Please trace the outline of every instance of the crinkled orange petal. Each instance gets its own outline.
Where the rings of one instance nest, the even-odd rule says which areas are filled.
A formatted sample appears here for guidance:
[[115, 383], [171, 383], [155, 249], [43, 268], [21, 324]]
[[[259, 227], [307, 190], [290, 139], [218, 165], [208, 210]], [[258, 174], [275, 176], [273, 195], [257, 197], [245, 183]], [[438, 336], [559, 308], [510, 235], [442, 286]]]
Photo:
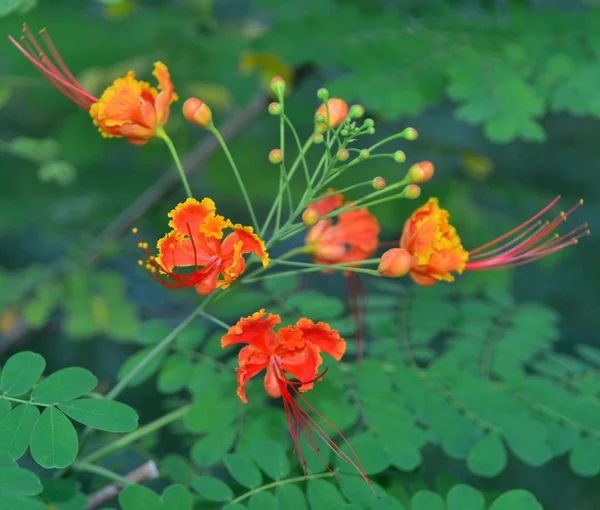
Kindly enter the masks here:
[[270, 261], [269, 256], [264, 241], [259, 236], [254, 233], [254, 229], [249, 226], [243, 226], [240, 224], [236, 224], [231, 227], [234, 231], [232, 234], [229, 234], [222, 244], [223, 254], [231, 253], [234, 245], [239, 241], [243, 241], [243, 246], [242, 253], [253, 253], [261, 258], [263, 267], [267, 267]]
[[338, 224], [342, 230], [346, 239], [350, 241], [349, 244], [359, 248], [367, 254], [367, 258], [376, 251], [378, 244], [378, 238], [380, 231], [380, 226], [375, 216], [369, 212], [367, 208], [359, 209], [340, 214]]
[[297, 349], [301, 349], [304, 348], [306, 342], [304, 337], [302, 331], [292, 326], [288, 326], [279, 329], [276, 336], [279, 342], [278, 353], [280, 349], [281, 350], [293, 351]]
[[158, 240], [157, 244], [158, 254], [156, 261], [159, 265], [169, 271], [170, 271], [177, 266], [187, 266], [194, 265], [194, 256], [182, 248], [182, 242], [183, 238], [175, 231], [171, 231], [162, 238]]
[[428, 287], [437, 284], [440, 280], [426, 274], [423, 274], [416, 271], [410, 271], [410, 275], [414, 282], [422, 286]]
[[268, 367], [269, 363], [270, 357], [253, 346], [249, 345], [241, 349], [238, 356], [239, 366], [237, 369], [237, 394], [244, 403], [247, 403], [245, 388], [246, 383], [253, 377], [263, 370]]
[[302, 318], [296, 323], [296, 327], [301, 331], [305, 340], [317, 346], [322, 351], [332, 356], [335, 360], [340, 361], [346, 350], [346, 342], [339, 334], [338, 330], [332, 330], [328, 323], [321, 322], [315, 323], [311, 320], [306, 318]]
[[243, 247], [243, 241], [240, 241], [234, 245], [234, 251], [232, 257], [222, 265], [221, 272], [225, 279], [218, 281], [218, 286], [223, 289], [226, 288], [242, 274], [245, 268], [245, 262], [242, 251]]
[[194, 237], [200, 234], [201, 228], [204, 224], [207, 218], [214, 216], [216, 209], [214, 201], [209, 198], [205, 198], [200, 202], [193, 198], [189, 198], [184, 202], [179, 204], [167, 214], [171, 219], [168, 225], [182, 235]]
[[[310, 204], [310, 207], [316, 209], [321, 217], [341, 207], [343, 200], [343, 194], [336, 194], [318, 200]], [[330, 188], [325, 191], [324, 195], [327, 195], [331, 193], [335, 192], [335, 190]]]
[[220, 273], [217, 267], [208, 272], [201, 282], [195, 285], [196, 291], [201, 295], [208, 295], [212, 293], [217, 287]]
[[156, 121], [158, 125], [163, 126], [167, 123], [170, 113], [170, 104], [178, 100], [178, 96], [174, 91], [173, 86], [167, 66], [161, 62], [155, 62], [153, 74], [158, 79], [158, 87], [161, 91], [157, 96], [155, 101]]
[[226, 219], [222, 216], [213, 214], [206, 216], [204, 223], [200, 228], [200, 232], [207, 237], [211, 237], [219, 240], [223, 238], [223, 231], [225, 228], [232, 227], [231, 221]]
[[233, 326], [228, 331], [221, 339], [221, 347], [225, 348], [231, 345], [241, 343], [246, 343], [254, 346], [267, 353], [271, 352], [276, 346], [275, 336], [272, 331], [273, 327], [281, 322], [281, 316], [269, 313], [265, 320], [265, 309], [261, 309], [250, 316], [241, 319]]
[[292, 351], [293, 355], [285, 356], [281, 355], [279, 365], [284, 371], [290, 374], [303, 383], [299, 388], [300, 391], [309, 391], [314, 385], [314, 380], [318, 373], [318, 367], [322, 364], [322, 360], [319, 347], [307, 341], [303, 349]]

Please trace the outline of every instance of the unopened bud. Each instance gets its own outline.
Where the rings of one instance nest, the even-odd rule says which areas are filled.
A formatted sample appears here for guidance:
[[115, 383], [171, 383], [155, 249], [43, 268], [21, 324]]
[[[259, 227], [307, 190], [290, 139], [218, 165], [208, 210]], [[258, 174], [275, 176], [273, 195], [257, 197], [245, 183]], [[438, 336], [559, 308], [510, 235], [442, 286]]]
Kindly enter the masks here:
[[386, 186], [386, 182], [384, 178], [380, 176], [373, 178], [372, 185], [375, 190], [383, 190]]
[[315, 133], [313, 137], [313, 140], [315, 144], [319, 144], [323, 142], [324, 138], [322, 134], [320, 133]]
[[282, 108], [280, 103], [278, 102], [271, 102], [268, 107], [269, 114], [274, 115], [280, 115], [282, 112]]
[[428, 161], [424, 161], [419, 163], [418, 163], [411, 166], [408, 172], [408, 176], [412, 183], [423, 183], [429, 181], [432, 177], [434, 173], [434, 167], [432, 163]]
[[418, 135], [417, 131], [413, 128], [408, 127], [404, 131], [404, 138], [411, 141], [417, 139]]
[[406, 198], [411, 199], [415, 199], [419, 197], [421, 193], [421, 189], [418, 185], [414, 184], [410, 184], [403, 190], [402, 195]]
[[[316, 130], [318, 132], [323, 132], [327, 131], [328, 127], [324, 122], [326, 121], [332, 128], [336, 128], [344, 121], [348, 114], [348, 106], [346, 102], [338, 98], [332, 98], [327, 100], [327, 104], [323, 103], [317, 110], [315, 114]], [[324, 118], [321, 121], [320, 115]]]
[[360, 118], [364, 115], [365, 111], [364, 107], [361, 105], [357, 104], [350, 106], [349, 114], [351, 118], [355, 119]]
[[212, 113], [209, 107], [204, 102], [199, 99], [191, 97], [187, 99], [184, 103], [182, 107], [183, 114], [186, 120], [193, 124], [203, 128], [207, 128], [212, 125]]
[[363, 127], [369, 128], [374, 126], [375, 123], [373, 119], [369, 118], [367, 118], [363, 123]]
[[338, 150], [337, 155], [338, 160], [342, 161], [346, 161], [349, 157], [349, 152], [347, 149], [343, 148]]
[[345, 137], [349, 135], [349, 133], [348, 129], [344, 128], [340, 131], [341, 136]]
[[329, 91], [325, 88], [319, 88], [317, 92], [317, 96], [320, 100], [325, 101], [327, 101], [329, 98]]
[[410, 270], [412, 263], [412, 256], [407, 250], [400, 248], [394, 248], [385, 252], [382, 256], [378, 267], [378, 271], [382, 276], [387, 277], [396, 278], [405, 276]]
[[302, 213], [302, 218], [303, 222], [306, 226], [311, 227], [317, 224], [320, 219], [320, 215], [317, 209], [313, 207], [309, 207]]
[[283, 158], [283, 154], [281, 150], [279, 149], [274, 149], [270, 151], [269, 156], [269, 161], [274, 164], [280, 164]]
[[370, 153], [368, 149], [362, 149], [359, 154], [359, 158], [363, 160], [367, 159], [370, 155]]
[[280, 98], [284, 96], [286, 87], [285, 80], [280, 76], [275, 76], [270, 83], [270, 89], [276, 96]]
[[393, 155], [394, 160], [398, 163], [402, 163], [405, 162], [406, 158], [406, 156], [404, 152], [402, 151], [396, 151]]
[[367, 134], [371, 135], [375, 134], [375, 128], [371, 127], [367, 129]]

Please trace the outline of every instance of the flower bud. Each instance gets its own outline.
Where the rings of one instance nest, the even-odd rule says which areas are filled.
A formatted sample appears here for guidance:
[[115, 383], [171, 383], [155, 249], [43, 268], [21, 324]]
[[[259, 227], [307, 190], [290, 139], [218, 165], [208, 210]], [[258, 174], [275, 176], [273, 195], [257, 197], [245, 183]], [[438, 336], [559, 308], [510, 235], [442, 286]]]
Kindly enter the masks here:
[[363, 123], [363, 127], [369, 128], [374, 126], [375, 123], [373, 119], [369, 118], [367, 118]]
[[370, 154], [369, 150], [367, 149], [362, 149], [359, 154], [359, 158], [363, 160], [365, 160], [369, 158]]
[[348, 129], [344, 128], [340, 131], [341, 136], [345, 137], [349, 135], [349, 133]]
[[370, 126], [367, 130], [367, 134], [371, 135], [375, 134], [375, 128], [371, 127]]
[[280, 164], [283, 158], [283, 154], [281, 150], [279, 149], [273, 149], [269, 154], [269, 161], [274, 164]]
[[324, 138], [322, 134], [321, 133], [317, 133], [313, 135], [313, 140], [315, 144], [319, 144], [323, 142]]
[[317, 92], [317, 97], [321, 100], [323, 101], [327, 101], [329, 98], [329, 93], [327, 89], [323, 88], [319, 88]]
[[187, 99], [184, 103], [182, 107], [183, 114], [186, 120], [193, 124], [203, 128], [207, 128], [212, 125], [212, 113], [209, 107], [204, 102], [199, 99], [191, 97]]
[[313, 207], [309, 207], [303, 212], [302, 217], [303, 222], [307, 227], [311, 227], [317, 224], [320, 219], [320, 215], [317, 209]]
[[349, 114], [351, 118], [355, 119], [360, 118], [364, 115], [365, 111], [364, 107], [361, 105], [357, 104], [350, 106]]
[[337, 155], [338, 160], [342, 161], [346, 161], [349, 157], [349, 152], [347, 149], [343, 148], [338, 150]]
[[385, 189], [386, 185], [387, 185], [385, 179], [380, 176], [373, 178], [372, 185], [375, 190], [381, 190]]
[[278, 102], [271, 102], [268, 107], [268, 110], [269, 114], [274, 115], [280, 115], [282, 112], [282, 108], [280, 103]]
[[275, 76], [270, 83], [270, 89], [276, 96], [280, 98], [284, 96], [286, 87], [285, 80], [280, 76]]
[[402, 151], [396, 151], [393, 155], [394, 160], [398, 163], [402, 163], [405, 162], [406, 158], [406, 156], [404, 152]]
[[414, 184], [409, 184], [403, 191], [401, 195], [409, 199], [415, 199], [419, 197], [421, 193], [421, 189], [418, 185]]
[[423, 183], [429, 181], [432, 177], [434, 173], [434, 167], [432, 163], [428, 161], [424, 161], [419, 163], [418, 163], [411, 166], [408, 172], [408, 176], [412, 183]]
[[387, 277], [396, 278], [405, 276], [410, 270], [412, 263], [412, 256], [407, 250], [400, 248], [394, 248], [385, 252], [382, 256], [378, 267], [378, 271], [382, 276]]
[[[344, 121], [348, 114], [348, 106], [346, 102], [338, 98], [332, 98], [327, 100], [327, 105], [324, 103], [318, 108], [315, 114], [316, 131], [321, 133], [327, 131], [328, 126], [322, 122], [326, 120], [332, 128], [336, 128]], [[319, 114], [323, 116], [323, 120], [320, 120]]]
[[404, 138], [410, 141], [415, 140], [418, 136], [418, 135], [417, 131], [413, 128], [408, 127], [404, 131]]

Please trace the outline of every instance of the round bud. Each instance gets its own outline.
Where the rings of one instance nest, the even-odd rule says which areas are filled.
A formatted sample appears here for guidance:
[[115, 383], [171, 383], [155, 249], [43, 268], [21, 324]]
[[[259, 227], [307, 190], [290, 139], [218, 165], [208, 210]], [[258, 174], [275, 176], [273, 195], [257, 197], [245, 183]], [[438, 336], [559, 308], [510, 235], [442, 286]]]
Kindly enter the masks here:
[[317, 97], [321, 100], [323, 101], [327, 101], [329, 98], [329, 93], [327, 89], [323, 88], [319, 88], [317, 92]]
[[421, 193], [421, 189], [418, 185], [414, 184], [410, 184], [403, 190], [402, 195], [405, 197], [409, 199], [415, 199], [419, 197]]
[[405, 276], [410, 270], [412, 263], [412, 257], [407, 250], [400, 248], [394, 248], [385, 252], [382, 256], [378, 267], [378, 271], [382, 276], [387, 277], [396, 278]]
[[317, 224], [320, 219], [320, 215], [317, 209], [313, 207], [309, 207], [303, 212], [302, 217], [303, 222], [307, 227], [311, 227]]
[[357, 104], [350, 106], [349, 114], [351, 118], [355, 119], [360, 118], [364, 115], [365, 111], [364, 107], [361, 105]]
[[396, 151], [393, 155], [394, 160], [398, 163], [402, 163], [405, 162], [406, 158], [406, 156], [404, 152], [402, 151]]
[[419, 163], [418, 163], [411, 166], [408, 172], [408, 176], [412, 183], [423, 183], [429, 181], [432, 177], [434, 173], [434, 167], [432, 163], [428, 161], [424, 161]]
[[282, 97], [285, 93], [286, 86], [285, 81], [281, 76], [275, 76], [270, 83], [270, 88], [273, 93], [278, 97]]
[[283, 154], [281, 150], [279, 149], [274, 149], [270, 151], [269, 156], [269, 161], [274, 164], [280, 164], [283, 159]]
[[367, 118], [363, 123], [363, 127], [369, 128], [374, 126], [375, 123], [373, 119], [369, 118]]
[[386, 182], [384, 178], [380, 176], [377, 177], [372, 180], [372, 185], [375, 190], [381, 190], [385, 189], [386, 185]]
[[363, 160], [367, 159], [370, 155], [370, 154], [369, 150], [365, 149], [362, 149], [359, 154], [359, 158]]
[[367, 129], [367, 134], [371, 135], [375, 134], [375, 128], [371, 127]]
[[417, 131], [413, 128], [408, 127], [404, 131], [404, 138], [411, 141], [414, 140], [418, 137], [418, 135]]
[[349, 152], [347, 149], [343, 148], [338, 150], [337, 155], [338, 160], [342, 161], [346, 161], [349, 157]]
[[315, 133], [313, 137], [313, 140], [315, 144], [319, 144], [323, 142], [324, 138], [322, 134], [320, 133]]
[[280, 103], [278, 102], [271, 102], [268, 107], [268, 110], [269, 114], [274, 115], [280, 115], [282, 112], [282, 108]]
[[[338, 98], [329, 98], [326, 104], [324, 103], [318, 108], [315, 114], [316, 130], [318, 132], [323, 132], [327, 131], [328, 127], [323, 121], [327, 121], [332, 128], [336, 128], [344, 121], [348, 114], [348, 106], [346, 102]], [[323, 119], [322, 119], [318, 116], [323, 116]]]
[[340, 131], [340, 134], [345, 137], [348, 136], [349, 132], [348, 129], [344, 128]]
[[182, 107], [183, 114], [186, 120], [193, 124], [203, 128], [206, 128], [212, 125], [212, 113], [209, 107], [204, 102], [199, 99], [191, 97], [187, 99], [184, 103]]

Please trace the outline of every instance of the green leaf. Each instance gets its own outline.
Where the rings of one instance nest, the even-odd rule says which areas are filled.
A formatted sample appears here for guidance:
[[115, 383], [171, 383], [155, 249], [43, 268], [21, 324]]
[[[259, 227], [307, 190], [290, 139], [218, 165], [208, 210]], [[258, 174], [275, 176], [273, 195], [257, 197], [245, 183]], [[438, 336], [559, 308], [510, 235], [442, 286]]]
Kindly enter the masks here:
[[469, 453], [467, 459], [467, 465], [470, 471], [477, 475], [485, 477], [495, 477], [505, 469], [507, 462], [507, 453], [501, 438], [495, 433], [488, 433], [478, 440]]
[[292, 275], [282, 278], [277, 278], [267, 279], [263, 281], [263, 286], [267, 292], [274, 296], [280, 296], [291, 293], [298, 287], [300, 283], [300, 279], [299, 275]]
[[87, 499], [83, 493], [79, 490], [80, 484], [74, 480], [70, 479], [44, 479], [42, 483], [44, 488], [42, 495], [44, 501], [52, 504], [58, 510], [84, 510], [87, 504]]
[[168, 394], [175, 393], [184, 388], [188, 383], [192, 374], [193, 368], [192, 360], [182, 354], [174, 354], [169, 356], [162, 366], [157, 381], [157, 387], [160, 392]]
[[17, 468], [18, 466], [17, 462], [13, 458], [10, 454], [6, 453], [0, 453], [0, 468]]
[[[372, 435], [368, 434], [361, 434], [351, 437], [348, 441], [355, 453], [354, 455], [345, 443], [341, 448], [354, 463], [357, 456], [366, 474], [369, 475], [376, 474], [386, 470], [390, 465], [390, 457], [388, 453]], [[356, 466], [342, 461], [338, 457], [338, 466], [341, 472], [356, 472]]]
[[47, 505], [36, 499], [30, 497], [5, 493], [0, 494], [0, 509], [13, 510], [49, 510]]
[[237, 403], [234, 392], [231, 396], [224, 397], [220, 392], [209, 390], [200, 393], [194, 403], [191, 409], [184, 418], [184, 426], [191, 432], [196, 434], [222, 430], [224, 427], [228, 427], [234, 420], [236, 416]]
[[7, 361], [2, 372], [1, 381], [0, 385], [4, 393], [9, 396], [16, 397], [20, 396], [28, 392], [35, 384], [43, 373], [46, 364], [44, 358], [38, 354], [28, 351], [24, 351], [11, 356]]
[[73, 400], [91, 391], [97, 386], [98, 382], [97, 378], [90, 372], [82, 368], [72, 367], [60, 370], [52, 374], [38, 384], [36, 388], [32, 391], [31, 397], [35, 402], [43, 404], [53, 404], [60, 401]]
[[248, 506], [249, 510], [277, 510], [277, 501], [273, 495], [270, 492], [264, 491], [255, 494], [251, 496], [249, 502]]
[[199, 347], [200, 345], [206, 337], [207, 333], [207, 327], [203, 324], [192, 324], [179, 334], [175, 340], [175, 345], [183, 349], [189, 350], [193, 350]]
[[512, 490], [503, 494], [490, 506], [489, 510], [543, 510], [542, 505], [537, 500], [534, 495], [527, 491], [523, 490]]
[[399, 501], [395, 499], [390, 496], [384, 496], [378, 499], [370, 506], [370, 510], [405, 510], [405, 507]]
[[26, 451], [30, 441], [31, 433], [40, 413], [34, 405], [28, 404], [21, 404], [16, 407], [0, 421], [0, 452], [5, 452], [11, 455], [15, 459], [20, 458]]
[[221, 431], [215, 431], [198, 440], [193, 444], [190, 455], [193, 462], [200, 467], [208, 467], [217, 464], [231, 448], [236, 438], [236, 431], [234, 428], [228, 429], [226, 428]]
[[449, 491], [446, 499], [447, 501], [447, 510], [485, 510], [486, 506], [486, 502], [483, 494], [476, 489], [468, 485], [456, 485]]
[[230, 475], [241, 485], [251, 489], [259, 486], [262, 482], [262, 474], [252, 459], [243, 454], [237, 453], [232, 453], [225, 456], [224, 463]]
[[184, 486], [176, 484], [168, 487], [162, 492], [162, 499], [166, 510], [192, 510], [193, 502], [193, 498], [191, 494]]
[[519, 459], [528, 464], [537, 467], [542, 465], [549, 461], [552, 457], [552, 453], [547, 443], [547, 433], [546, 428], [537, 421], [527, 418], [514, 416], [503, 425], [503, 433], [508, 445]]
[[[36, 161], [42, 160], [49, 161], [58, 157], [61, 149], [59, 144], [55, 139], [47, 138], [35, 138], [19, 137], [12, 140], [10, 144], [12, 151], [21, 156]], [[7, 1], [14, 3], [16, 0], [3, 0], [3, 3]], [[23, 4], [23, 0], [18, 3]]]
[[[151, 378], [154, 374], [161, 366], [166, 354], [163, 350], [150, 361], [128, 382], [127, 386], [131, 387], [141, 384]], [[139, 363], [148, 356], [152, 348], [147, 348], [136, 353], [127, 360], [119, 369], [117, 377], [119, 381], [123, 380], [130, 372], [132, 372]]]
[[345, 501], [341, 494], [333, 484], [324, 480], [309, 480], [307, 483], [307, 498], [312, 510], [329, 510], [335, 508], [339, 508]]
[[147, 487], [140, 485], [129, 485], [120, 493], [118, 499], [120, 504], [124, 510], [166, 510], [159, 496]]
[[261, 469], [271, 478], [275, 480], [279, 480], [288, 476], [290, 471], [290, 464], [284, 448], [278, 443], [270, 441], [263, 441], [255, 444], [253, 451], [253, 457]]
[[297, 292], [288, 297], [286, 301], [286, 305], [297, 309], [302, 316], [309, 317], [315, 321], [324, 321], [340, 317], [343, 314], [345, 307], [344, 303], [339, 299], [334, 297], [324, 295], [318, 292], [312, 291], [303, 291]]
[[25, 469], [10, 467], [0, 467], [0, 494], [7, 493], [19, 495], [35, 495], [42, 492], [42, 486], [38, 477], [33, 473]]
[[423, 490], [416, 493], [413, 497], [411, 501], [411, 510], [446, 510], [445, 504], [441, 496], [436, 493], [429, 491]]
[[577, 475], [590, 477], [595, 476], [600, 473], [600, 438], [588, 436], [579, 439], [575, 444], [569, 456], [569, 464], [571, 468]]
[[177, 483], [187, 486], [190, 484], [192, 476], [192, 468], [183, 456], [175, 454], [169, 454], [163, 460], [161, 466], [161, 473], [165, 474], [172, 480]]
[[38, 169], [38, 178], [43, 182], [54, 182], [64, 187], [74, 181], [77, 175], [77, 170], [70, 162], [62, 160], [51, 161], [42, 163]]
[[158, 343], [170, 333], [172, 328], [167, 325], [166, 323], [161, 320], [149, 320], [138, 325], [135, 335], [135, 342], [141, 345], [154, 345]]
[[63, 402], [58, 403], [58, 408], [74, 420], [92, 428], [109, 432], [128, 432], [135, 429], [138, 424], [138, 415], [133, 409], [122, 403], [108, 400], [91, 398], [86, 398]]
[[2, 399], [1, 395], [0, 398], [0, 422], [11, 410], [11, 404], [8, 400]]
[[277, 500], [278, 506], [280, 509], [295, 510], [307, 510], [307, 503], [306, 498], [302, 489], [296, 485], [292, 484], [287, 484], [276, 487], [275, 493]]
[[367, 508], [379, 497], [384, 493], [383, 489], [373, 491], [369, 485], [360, 477], [351, 475], [342, 475], [340, 478], [340, 488], [345, 497], [351, 502], [356, 504], [361, 508]]
[[218, 479], [206, 476], [202, 476], [194, 479], [192, 482], [192, 486], [200, 495], [209, 500], [212, 501], [222, 502], [231, 500], [233, 497], [233, 492], [224, 482]]
[[77, 433], [69, 419], [60, 411], [53, 407], [47, 407], [41, 415], [34, 427], [31, 434], [30, 445], [30, 449], [33, 459], [40, 465], [48, 469], [53, 468], [63, 469], [73, 463], [77, 455], [79, 446]]

